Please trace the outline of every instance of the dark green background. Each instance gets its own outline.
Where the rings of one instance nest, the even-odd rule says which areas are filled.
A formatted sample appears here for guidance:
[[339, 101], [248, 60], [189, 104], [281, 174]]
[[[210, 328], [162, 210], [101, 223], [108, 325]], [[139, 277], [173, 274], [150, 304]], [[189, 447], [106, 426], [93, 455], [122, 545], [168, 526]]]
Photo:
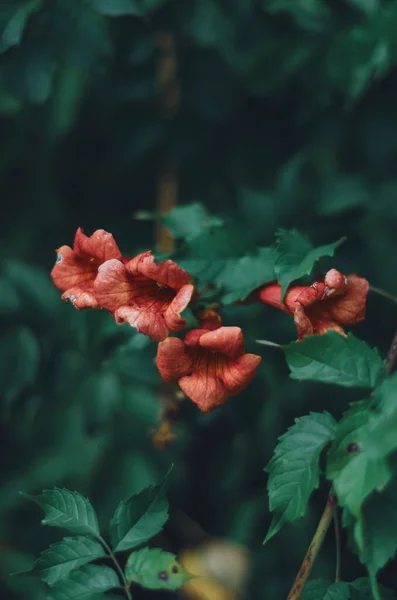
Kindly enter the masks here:
[[[238, 256], [257, 245], [271, 244], [277, 227], [297, 227], [317, 245], [348, 236], [331, 264], [346, 273], [354, 272], [397, 295], [397, 0], [39, 0], [0, 3], [0, 135], [1, 251], [0, 306], [1, 324], [0, 353], [1, 411], [0, 552], [1, 598], [42, 600], [44, 591], [35, 581], [8, 577], [8, 573], [30, 567], [33, 557], [57, 538], [57, 532], [41, 527], [39, 510], [29, 505], [17, 492], [38, 493], [42, 488], [64, 485], [90, 496], [105, 527], [118, 501], [165, 473], [174, 461], [170, 498], [175, 514], [158, 543], [173, 551], [197, 541], [181, 533], [180, 510], [211, 534], [246, 544], [252, 553], [253, 569], [247, 598], [277, 600], [285, 597], [323, 508], [328, 486], [324, 482], [306, 519], [284, 530], [265, 547], [261, 546], [270, 520], [263, 469], [270, 458], [278, 436], [299, 416], [311, 410], [328, 410], [337, 417], [359, 393], [316, 384], [291, 382], [282, 355], [253, 343], [258, 337], [284, 343], [296, 337], [290, 318], [261, 305], [224, 310], [225, 324], [243, 326], [248, 348], [264, 355], [256, 382], [224, 408], [205, 417], [188, 402], [176, 427], [177, 441], [163, 452], [153, 449], [149, 432], [157, 424], [161, 386], [154, 364], [155, 344], [147, 344], [125, 325], [118, 328], [106, 313], [77, 311], [62, 302], [49, 277], [56, 246], [71, 244], [78, 225], [88, 234], [100, 227], [112, 232], [126, 255], [154, 246], [154, 222], [135, 220], [136, 211], [154, 211], [157, 181], [165, 160], [178, 171], [180, 205], [198, 200], [229, 223], [233, 233], [222, 250], [207, 248], [209, 253]], [[161, 114], [156, 76], [159, 57], [155, 42], [158, 32], [172, 32], [177, 50], [181, 105], [175, 120], [165, 120]], [[397, 308], [385, 299], [370, 294], [366, 321], [353, 330], [385, 354], [397, 324]], [[314, 569], [314, 576], [334, 577], [334, 545], [332, 532]], [[355, 558], [344, 549], [341, 576], [347, 581], [366, 573]], [[380, 575], [383, 582], [393, 587], [393, 566]], [[152, 592], [147, 597], [166, 597]]]

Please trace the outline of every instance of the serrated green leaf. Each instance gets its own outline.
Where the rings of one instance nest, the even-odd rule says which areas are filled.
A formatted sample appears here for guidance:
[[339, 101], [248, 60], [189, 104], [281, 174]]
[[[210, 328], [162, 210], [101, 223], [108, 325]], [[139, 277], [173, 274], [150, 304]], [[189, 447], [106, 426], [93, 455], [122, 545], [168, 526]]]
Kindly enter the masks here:
[[307, 504], [311, 494], [319, 485], [319, 458], [324, 447], [334, 438], [336, 423], [331, 414], [325, 413], [312, 413], [296, 420], [294, 425], [280, 438], [273, 457], [265, 469], [269, 473], [268, 488], [270, 510], [275, 513], [264, 543], [270, 540], [281, 528], [286, 522], [292, 522], [306, 514]]
[[312, 580], [305, 584], [301, 597], [301, 600], [350, 600], [349, 585], [344, 582], [332, 583], [325, 580], [320, 579], [316, 580]]
[[392, 479], [392, 470], [388, 458], [397, 448], [397, 404], [395, 400], [395, 392], [397, 379], [395, 375], [386, 380], [375, 396], [377, 405], [372, 401], [365, 401], [355, 404], [344, 416], [338, 425], [334, 442], [328, 454], [327, 469], [327, 477], [333, 481], [336, 493], [340, 504], [347, 507], [352, 514], [356, 517], [360, 514], [361, 506], [368, 496], [375, 490], [379, 491], [385, 488]]
[[150, 486], [137, 493], [132, 495], [129, 499], [120, 503], [115, 512], [110, 523], [110, 537], [113, 549], [117, 552], [134, 548], [148, 541], [155, 535], [161, 531], [164, 524], [168, 518], [168, 503], [165, 496], [168, 474], [160, 484]]
[[55, 488], [51, 490], [45, 490], [39, 495], [35, 497], [23, 494], [38, 504], [45, 511], [45, 516], [42, 522], [43, 524], [67, 529], [75, 533], [90, 535], [97, 537], [100, 535], [96, 514], [89, 500], [76, 491], [73, 492], [66, 489]]
[[344, 237], [333, 243], [314, 248], [309, 239], [295, 229], [290, 230], [280, 229], [276, 232], [277, 242], [277, 257], [275, 265], [275, 272], [282, 289], [281, 295], [283, 299], [290, 284], [294, 281], [301, 278], [306, 275], [310, 275], [315, 264], [320, 258], [327, 256], [333, 256], [336, 249], [344, 240]]
[[134, 552], [129, 556], [126, 567], [125, 574], [128, 582], [135, 582], [148, 589], [165, 589], [174, 590], [178, 588], [188, 581], [192, 576], [184, 570], [180, 564], [176, 561], [175, 555], [156, 548], [144, 548], [144, 549]]
[[274, 267], [276, 258], [276, 251], [272, 246], [267, 248], [259, 248], [255, 255], [248, 255], [241, 258], [233, 259], [229, 259], [213, 282], [222, 289], [223, 293], [221, 300], [223, 304], [231, 304], [239, 300], [243, 300], [254, 290], [260, 286], [276, 279]]
[[33, 571], [40, 571], [41, 578], [50, 586], [67, 577], [71, 571], [97, 559], [107, 556], [102, 545], [97, 541], [89, 537], [81, 536], [75, 537], [66, 537], [61, 541], [52, 545], [41, 554], [34, 564]]
[[210, 228], [223, 226], [223, 222], [220, 218], [212, 216], [200, 202], [195, 202], [190, 204], [177, 207], [168, 214], [162, 217], [163, 224], [172, 232], [174, 237], [188, 241], [194, 238]]
[[68, 578], [59, 582], [52, 588], [47, 600], [87, 600], [112, 589], [120, 588], [120, 582], [117, 575], [114, 570], [106, 566], [92, 565], [88, 565], [70, 573]]
[[372, 389], [379, 385], [386, 376], [386, 367], [377, 350], [371, 348], [363, 341], [350, 334], [346, 337], [330, 330], [324, 335], [307, 336], [303, 341], [293, 342], [283, 347], [288, 365], [291, 370], [291, 378], [301, 380], [320, 381], [324, 383], [331, 383], [346, 387], [356, 387]]
[[2, 33], [0, 40], [0, 52], [4, 52], [13, 46], [18, 45], [21, 41], [24, 31], [30, 16], [40, 8], [42, 4], [42, 0], [31, 0], [20, 6], [16, 6], [14, 10], [15, 11]]

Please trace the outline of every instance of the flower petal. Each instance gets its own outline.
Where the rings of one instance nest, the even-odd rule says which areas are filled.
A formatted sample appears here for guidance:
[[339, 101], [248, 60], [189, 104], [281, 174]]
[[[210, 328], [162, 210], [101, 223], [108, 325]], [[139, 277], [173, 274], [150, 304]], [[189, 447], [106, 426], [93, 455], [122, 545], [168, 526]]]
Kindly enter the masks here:
[[157, 352], [156, 363], [159, 371], [163, 379], [167, 382], [176, 381], [188, 373], [192, 364], [192, 357], [181, 339], [173, 337], [168, 337], [159, 343]]
[[69, 246], [62, 246], [57, 251], [57, 260], [51, 272], [51, 276], [57, 288], [64, 291], [89, 281], [93, 282], [96, 276], [97, 270], [97, 265], [89, 262], [80, 260]]
[[216, 363], [215, 356], [208, 352], [203, 352], [199, 360], [194, 362], [194, 370], [190, 375], [184, 376], [178, 382], [180, 387], [185, 394], [199, 407], [201, 411], [207, 413], [221, 405], [225, 404], [230, 394], [220, 377], [218, 377], [216, 370]]
[[126, 322], [131, 326], [136, 328], [139, 332], [147, 335], [154, 341], [162, 341], [168, 336], [168, 328], [165, 322], [164, 315], [156, 306], [147, 306], [138, 307], [125, 305], [117, 309], [114, 314], [116, 322], [119, 324]]
[[186, 320], [179, 315], [188, 306], [194, 291], [194, 286], [190, 284], [181, 287], [177, 294], [168, 307], [165, 313], [165, 321], [170, 330], [175, 331], [179, 331], [186, 325]]
[[69, 300], [73, 305], [76, 309], [97, 308], [99, 306], [95, 295], [94, 290], [93, 282], [82, 282], [79, 286], [70, 288], [64, 292], [61, 296], [62, 300]]
[[252, 354], [244, 354], [235, 360], [226, 360], [224, 363], [221, 376], [220, 376], [229, 392], [230, 395], [235, 395], [242, 391], [253, 379], [260, 364], [262, 359], [262, 357]]
[[219, 352], [231, 358], [235, 358], [245, 353], [243, 336], [241, 328], [237, 327], [220, 327], [214, 330], [206, 332], [199, 338], [199, 345], [203, 348], [209, 349], [215, 352]]
[[103, 263], [98, 269], [98, 274], [95, 281], [94, 288], [96, 297], [100, 306], [112, 312], [124, 305], [127, 305], [131, 296], [131, 280], [123, 263], [116, 259], [112, 259]]
[[327, 315], [342, 325], [354, 325], [364, 319], [365, 313], [366, 300], [369, 289], [369, 284], [367, 280], [356, 275], [352, 274], [347, 277], [347, 284], [345, 292], [343, 296], [331, 297], [327, 302], [326, 311]]
[[102, 229], [97, 230], [89, 237], [84, 234], [82, 229], [78, 228], [75, 236], [74, 245], [74, 250], [78, 256], [88, 256], [96, 259], [101, 263], [111, 259], [116, 259], [121, 260], [121, 253], [111, 233], [109, 233]]
[[158, 264], [157, 265], [150, 250], [134, 257], [126, 266], [129, 273], [135, 276], [138, 275], [144, 276], [152, 280], [168, 286], [176, 290], [180, 289], [183, 286], [188, 284], [191, 278], [189, 274], [180, 267], [172, 260], [166, 260]]
[[334, 321], [323, 318], [319, 318], [315, 317], [317, 318], [312, 319], [313, 327], [314, 325], [314, 330], [316, 334], [321, 335], [325, 334], [329, 330], [333, 330], [342, 335], [347, 336], [344, 330], [339, 324]]
[[298, 334], [298, 339], [301, 340], [306, 336], [314, 334], [314, 329], [311, 321], [305, 312], [304, 308], [299, 304], [295, 307], [294, 318], [294, 322], [297, 328]]

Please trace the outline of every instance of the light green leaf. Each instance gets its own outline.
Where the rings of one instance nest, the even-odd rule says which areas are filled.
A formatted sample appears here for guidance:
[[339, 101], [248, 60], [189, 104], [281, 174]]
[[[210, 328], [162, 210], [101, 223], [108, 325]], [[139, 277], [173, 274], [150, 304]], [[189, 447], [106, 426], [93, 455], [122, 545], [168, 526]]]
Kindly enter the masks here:
[[37, 503], [45, 511], [45, 516], [42, 522], [43, 524], [67, 529], [75, 533], [90, 535], [97, 537], [100, 535], [96, 514], [89, 500], [77, 492], [73, 492], [66, 489], [55, 488], [51, 490], [45, 490], [39, 495], [35, 497], [22, 494]]
[[332, 416], [325, 412], [323, 413], [312, 413], [296, 420], [294, 425], [280, 438], [273, 457], [265, 469], [269, 473], [268, 486], [270, 510], [275, 513], [264, 543], [270, 540], [282, 527], [285, 523], [292, 522], [306, 514], [307, 504], [311, 494], [319, 485], [319, 457], [325, 446], [334, 438], [336, 423]]
[[312, 580], [305, 584], [301, 598], [301, 600], [350, 600], [349, 586], [346, 582], [332, 583], [325, 580], [320, 579], [316, 580]]
[[52, 545], [46, 550], [42, 552], [40, 556], [35, 562], [33, 569], [35, 571], [40, 571], [40, 575], [43, 581], [51, 586], [68, 576], [71, 571], [99, 558], [106, 556], [103, 546], [97, 541], [89, 537], [81, 536], [75, 537], [66, 537], [61, 541]]
[[156, 548], [152, 549], [148, 548], [134, 552], [129, 556], [126, 567], [125, 574], [128, 582], [135, 582], [148, 589], [164, 589], [175, 590], [188, 581], [192, 576], [184, 570], [176, 560], [175, 555], [169, 553]]
[[87, 600], [111, 589], [121, 588], [120, 583], [117, 575], [114, 570], [106, 566], [92, 565], [88, 565], [80, 569], [71, 572], [68, 579], [64, 579], [59, 582], [52, 588], [47, 600]]
[[148, 541], [155, 535], [161, 531], [164, 524], [168, 518], [168, 503], [165, 496], [168, 473], [160, 484], [150, 486], [137, 493], [132, 495], [129, 499], [120, 503], [110, 523], [110, 535], [112, 546], [116, 552], [134, 548]]
[[32, 14], [38, 10], [42, 4], [42, 0], [30, 0], [24, 4], [15, 8], [15, 11], [12, 17], [3, 31], [0, 40], [0, 52], [4, 52], [11, 47], [20, 44], [27, 23]]
[[217, 217], [212, 216], [204, 206], [200, 202], [195, 202], [190, 204], [177, 207], [167, 215], [162, 217], [163, 223], [172, 233], [175, 238], [180, 238], [188, 241], [194, 238], [210, 228], [223, 226], [223, 221]]
[[368, 496], [376, 490], [380, 491], [386, 487], [392, 478], [392, 468], [389, 463], [389, 457], [397, 448], [397, 403], [395, 402], [397, 377], [394, 375], [384, 382], [375, 397], [375, 401], [364, 401], [353, 405], [338, 424], [335, 440], [328, 454], [327, 471], [327, 477], [333, 481], [336, 493], [340, 504], [347, 507], [352, 514], [356, 517], [360, 514], [361, 506]]
[[386, 367], [384, 362], [380, 357], [377, 350], [371, 348], [363, 341], [350, 334], [346, 337], [330, 330], [324, 335], [307, 336], [303, 341], [293, 342], [283, 347], [288, 365], [291, 370], [291, 378], [301, 380], [321, 381], [347, 387], [373, 388], [380, 384], [386, 375]]
[[224, 293], [221, 299], [223, 304], [231, 304], [239, 300], [243, 300], [254, 290], [263, 284], [268, 283], [276, 279], [274, 267], [276, 256], [275, 248], [271, 247], [259, 248], [255, 255], [247, 255], [241, 258], [227, 260], [224, 266], [213, 282], [222, 289]]
[[336, 249], [346, 238], [343, 238], [333, 243], [314, 248], [309, 239], [295, 229], [290, 230], [280, 229], [276, 232], [277, 242], [277, 256], [275, 268], [277, 279], [282, 288], [282, 298], [284, 297], [289, 285], [294, 281], [306, 275], [310, 275], [315, 263], [321, 258], [325, 256], [333, 256]]

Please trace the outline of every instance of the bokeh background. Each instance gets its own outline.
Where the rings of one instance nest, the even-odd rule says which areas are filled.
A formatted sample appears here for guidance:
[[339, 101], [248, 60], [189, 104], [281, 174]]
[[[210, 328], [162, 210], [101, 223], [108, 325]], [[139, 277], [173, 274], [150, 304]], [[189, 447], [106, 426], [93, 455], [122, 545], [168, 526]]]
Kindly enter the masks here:
[[[369, 278], [371, 284], [397, 295], [397, 0], [16, 0], [0, 4], [0, 149], [1, 237], [0, 318], [1, 452], [0, 515], [0, 597], [5, 600], [43, 600], [46, 593], [36, 580], [8, 576], [31, 566], [34, 557], [60, 534], [40, 525], [41, 512], [19, 495], [19, 491], [35, 494], [54, 485], [76, 489], [91, 498], [104, 529], [118, 501], [163, 475], [174, 462], [170, 492], [171, 520], [155, 543], [177, 553], [209, 537], [241, 545], [249, 554], [251, 567], [244, 598], [278, 600], [285, 597], [312, 535], [326, 499], [328, 484], [324, 482], [312, 500], [309, 516], [278, 534], [267, 546], [261, 545], [270, 521], [264, 469], [278, 439], [295, 418], [312, 410], [328, 410], [337, 417], [359, 393], [291, 381], [281, 353], [254, 344], [259, 337], [282, 343], [296, 338], [290, 318], [265, 306], [231, 307], [224, 310], [224, 323], [243, 326], [248, 348], [264, 355], [258, 377], [245, 392], [211, 415], [202, 415], [190, 402], [182, 405], [173, 443], [161, 450], [153, 444], [152, 433], [158, 426], [165, 391], [154, 365], [155, 345], [98, 311], [79, 312], [61, 302], [49, 276], [55, 256], [54, 248], [71, 243], [78, 225], [88, 234], [101, 227], [113, 233], [125, 255], [157, 246], [160, 180], [167, 176], [173, 181], [168, 202], [182, 205], [199, 201], [229, 226], [222, 247], [198, 244], [206, 260], [242, 255], [258, 246], [271, 245], [277, 227], [298, 228], [319, 245], [347, 236], [331, 266]], [[397, 324], [396, 304], [370, 293], [366, 321], [353, 331], [385, 354]], [[312, 576], [333, 578], [335, 566], [334, 537], [331, 530]], [[366, 574], [356, 558], [344, 548], [341, 574], [345, 581]], [[182, 592], [170, 594], [136, 590], [135, 598], [184, 597]], [[380, 575], [383, 583], [396, 588], [391, 566]], [[209, 600], [224, 600], [214, 592]]]

